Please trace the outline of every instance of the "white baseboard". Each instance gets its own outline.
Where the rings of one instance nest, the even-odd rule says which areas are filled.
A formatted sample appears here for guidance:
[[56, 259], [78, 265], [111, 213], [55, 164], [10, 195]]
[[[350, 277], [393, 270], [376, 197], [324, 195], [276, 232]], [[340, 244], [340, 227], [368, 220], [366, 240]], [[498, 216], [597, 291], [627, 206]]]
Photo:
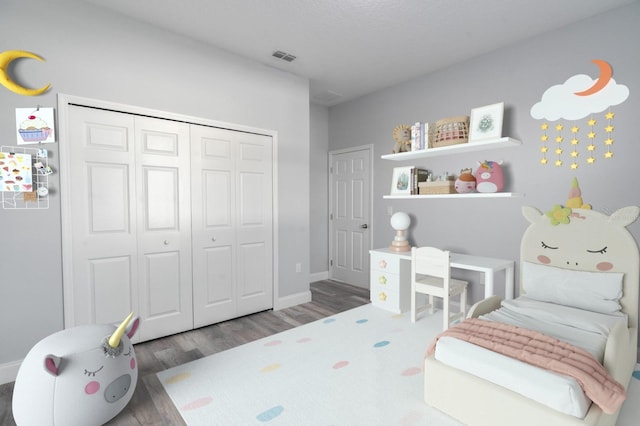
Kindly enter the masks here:
[[0, 364], [0, 385], [15, 381], [18, 371], [22, 361], [16, 361], [8, 363]]
[[279, 310], [294, 306], [305, 303], [311, 302], [312, 298], [311, 291], [307, 290], [309, 291], [302, 292], [276, 299], [274, 303], [274, 310]]
[[310, 282], [315, 282], [329, 279], [329, 275], [328, 271], [324, 271], [324, 272], [311, 273], [310, 276]]

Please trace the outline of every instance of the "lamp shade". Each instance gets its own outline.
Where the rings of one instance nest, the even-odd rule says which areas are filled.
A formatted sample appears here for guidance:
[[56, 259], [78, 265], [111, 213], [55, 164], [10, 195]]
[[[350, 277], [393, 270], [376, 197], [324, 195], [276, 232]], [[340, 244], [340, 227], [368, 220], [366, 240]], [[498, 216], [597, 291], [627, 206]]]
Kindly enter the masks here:
[[391, 216], [390, 223], [393, 229], [398, 230], [405, 230], [409, 228], [410, 224], [410, 218], [408, 214], [403, 212], [396, 212]]

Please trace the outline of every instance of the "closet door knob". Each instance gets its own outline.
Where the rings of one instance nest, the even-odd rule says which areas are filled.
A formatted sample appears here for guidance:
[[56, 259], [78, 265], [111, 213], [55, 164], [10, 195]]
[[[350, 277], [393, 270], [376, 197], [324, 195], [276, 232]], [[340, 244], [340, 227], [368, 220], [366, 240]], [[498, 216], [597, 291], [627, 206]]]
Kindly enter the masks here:
[[169, 245], [170, 241], [169, 243], [169, 240], [164, 240], [164, 245]]
[[212, 242], [215, 242], [216, 240], [215, 236], [214, 238], [213, 236], [211, 239]]

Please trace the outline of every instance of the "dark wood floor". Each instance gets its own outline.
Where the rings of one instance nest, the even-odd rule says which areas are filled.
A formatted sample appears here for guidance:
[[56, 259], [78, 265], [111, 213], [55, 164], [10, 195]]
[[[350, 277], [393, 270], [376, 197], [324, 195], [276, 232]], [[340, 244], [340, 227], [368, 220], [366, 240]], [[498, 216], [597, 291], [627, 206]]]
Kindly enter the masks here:
[[[311, 284], [312, 302], [277, 311], [267, 311], [247, 316], [191, 331], [135, 345], [139, 369], [138, 383], [132, 399], [124, 410], [107, 424], [123, 426], [150, 425], [186, 425], [182, 419], [154, 373], [231, 348], [335, 314], [368, 303], [370, 291], [333, 281], [320, 281]], [[13, 383], [0, 385], [0, 426], [15, 426], [11, 411], [11, 403]]]

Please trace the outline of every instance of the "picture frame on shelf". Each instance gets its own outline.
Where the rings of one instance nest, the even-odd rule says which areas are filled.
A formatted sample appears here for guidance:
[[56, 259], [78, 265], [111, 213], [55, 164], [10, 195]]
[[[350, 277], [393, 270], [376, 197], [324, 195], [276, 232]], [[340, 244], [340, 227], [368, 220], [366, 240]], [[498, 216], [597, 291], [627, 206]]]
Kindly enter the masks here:
[[393, 168], [392, 179], [390, 195], [410, 195], [411, 193], [412, 181], [411, 177], [413, 166], [407, 166], [403, 167], [397, 167]]
[[494, 104], [476, 108], [471, 110], [470, 120], [469, 143], [489, 139], [502, 137], [502, 130], [504, 111], [504, 102], [500, 102]]

